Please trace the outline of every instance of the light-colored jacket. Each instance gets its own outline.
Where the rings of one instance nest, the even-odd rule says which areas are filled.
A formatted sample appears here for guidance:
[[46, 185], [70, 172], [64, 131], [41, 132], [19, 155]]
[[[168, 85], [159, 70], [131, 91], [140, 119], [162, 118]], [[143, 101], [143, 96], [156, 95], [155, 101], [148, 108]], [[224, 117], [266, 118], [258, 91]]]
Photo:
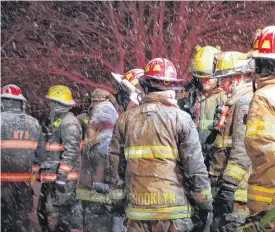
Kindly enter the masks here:
[[118, 114], [113, 104], [109, 101], [104, 101], [95, 106], [90, 113], [89, 118], [87, 135], [85, 137], [85, 143], [81, 160], [81, 172], [79, 181], [76, 192], [76, 197], [78, 200], [82, 200], [90, 202], [96, 202], [106, 204], [111, 204], [111, 197], [109, 193], [98, 193], [92, 189], [93, 182], [98, 182], [103, 184], [106, 182], [106, 178], [105, 174], [108, 173], [107, 168], [109, 164], [108, 150], [113, 131], [114, 125], [118, 118]]
[[245, 146], [248, 154], [252, 162], [252, 167], [253, 171], [249, 178], [248, 197], [248, 206], [251, 210], [251, 214], [269, 210], [275, 207], [275, 77], [271, 76], [263, 80], [258, 83], [258, 90], [256, 91], [251, 103], [248, 117], [248, 121], [245, 142]]
[[126, 210], [126, 217], [133, 220], [162, 220], [184, 218], [191, 218], [192, 210], [187, 194], [199, 204], [211, 201], [212, 197], [207, 173], [196, 128], [190, 116], [178, 108], [175, 99], [173, 99], [165, 92], [157, 92], [147, 95], [143, 100], [142, 105], [126, 112], [120, 116], [116, 124], [111, 142], [109, 151], [112, 174], [111, 183], [112, 188], [123, 191], [127, 191], [128, 204]]
[[228, 100], [226, 104], [229, 108], [223, 128], [221, 132], [216, 138], [215, 145], [217, 149], [211, 158], [209, 172], [211, 179], [217, 181], [212, 181], [212, 187], [219, 187], [225, 183], [230, 184], [233, 189], [236, 190], [235, 195], [235, 200], [241, 202], [247, 202], [247, 181], [251, 171], [251, 163], [244, 146], [244, 139], [246, 128], [246, 119], [249, 108], [249, 104], [253, 96], [252, 83], [247, 83], [238, 88]]

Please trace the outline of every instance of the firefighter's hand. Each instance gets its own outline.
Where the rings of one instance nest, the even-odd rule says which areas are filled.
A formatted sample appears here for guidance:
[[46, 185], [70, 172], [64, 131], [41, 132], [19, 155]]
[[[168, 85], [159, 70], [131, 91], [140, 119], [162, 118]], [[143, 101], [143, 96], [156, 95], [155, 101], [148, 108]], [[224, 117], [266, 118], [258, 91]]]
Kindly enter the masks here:
[[[210, 225], [212, 224], [213, 220], [213, 212], [208, 210], [212, 208], [209, 206], [205, 208], [196, 208], [195, 206], [195, 211], [193, 217], [192, 215], [192, 219], [194, 226], [194, 230], [193, 228], [192, 232], [209, 232], [210, 230]], [[211, 205], [212, 207], [212, 204]], [[209, 209], [206, 209], [207, 208]]]
[[66, 176], [60, 173], [58, 173], [57, 176], [56, 180], [56, 184], [62, 186], [66, 184], [67, 178]]
[[214, 205], [214, 214], [216, 215], [220, 215], [232, 213], [234, 208], [234, 197], [235, 193], [234, 190], [232, 190], [228, 188], [221, 187], [216, 197], [215, 197], [213, 205]]

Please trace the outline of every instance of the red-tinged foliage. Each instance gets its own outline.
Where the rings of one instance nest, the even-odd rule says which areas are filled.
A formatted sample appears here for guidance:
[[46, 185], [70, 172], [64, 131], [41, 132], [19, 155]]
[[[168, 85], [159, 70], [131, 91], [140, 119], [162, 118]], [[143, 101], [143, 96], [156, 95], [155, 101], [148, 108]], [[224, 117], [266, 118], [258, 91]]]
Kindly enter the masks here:
[[161, 56], [173, 61], [178, 71], [178, 75], [187, 78], [187, 70], [194, 48], [197, 44], [204, 45], [220, 45], [223, 50], [235, 50], [245, 52], [249, 50], [254, 32], [259, 28], [275, 23], [275, 2], [216, 2], [142, 2], [30, 2], [22, 4], [14, 2], [2, 2], [2, 48], [1, 52], [2, 60], [2, 84], [12, 83], [17, 84], [21, 87], [32, 105], [32, 111], [43, 109], [44, 103], [43, 97], [50, 86], [56, 84], [64, 84], [69, 86], [73, 89], [75, 99], [83, 100], [83, 93], [88, 92], [97, 87], [102, 87], [114, 93], [116, 91], [111, 80], [110, 71], [122, 73], [132, 68], [143, 68], [149, 59]]

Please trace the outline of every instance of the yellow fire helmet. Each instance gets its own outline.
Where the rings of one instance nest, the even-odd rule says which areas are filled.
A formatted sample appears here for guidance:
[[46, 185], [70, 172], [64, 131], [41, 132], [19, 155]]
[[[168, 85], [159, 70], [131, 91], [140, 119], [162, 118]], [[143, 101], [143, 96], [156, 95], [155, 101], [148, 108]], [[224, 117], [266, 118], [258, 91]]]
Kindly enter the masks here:
[[255, 68], [254, 61], [250, 58], [248, 58], [246, 54], [239, 52], [234, 51], [231, 51], [227, 52], [220, 52], [215, 55], [214, 60], [214, 71], [213, 69], [214, 74], [214, 78], [220, 78], [232, 76], [254, 72]]
[[75, 105], [75, 101], [73, 100], [71, 91], [68, 87], [61, 85], [57, 85], [53, 86], [49, 89], [47, 94], [46, 97], [47, 98], [51, 100], [55, 101], [67, 106], [71, 106]]
[[213, 76], [213, 63], [214, 55], [219, 52], [220, 52], [220, 47], [204, 46], [206, 47], [195, 46], [196, 52], [193, 59], [192, 58], [191, 67], [191, 71], [193, 76], [199, 78], [208, 78]]

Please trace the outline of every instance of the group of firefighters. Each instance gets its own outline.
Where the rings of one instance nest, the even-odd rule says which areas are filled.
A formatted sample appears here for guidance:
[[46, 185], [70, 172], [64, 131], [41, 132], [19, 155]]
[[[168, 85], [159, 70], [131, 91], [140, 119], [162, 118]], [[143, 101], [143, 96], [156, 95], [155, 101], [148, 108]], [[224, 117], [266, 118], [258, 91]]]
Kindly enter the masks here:
[[[156, 58], [150, 61], [144, 69], [133, 69], [124, 75], [112, 74], [115, 78], [122, 77], [119, 82], [121, 87], [116, 95], [102, 89], [96, 89], [91, 94], [91, 103], [87, 112], [76, 117], [70, 111], [75, 104], [70, 90], [67, 86], [57, 85], [50, 88], [46, 97], [50, 103], [50, 123], [43, 132], [38, 121], [24, 112], [26, 100], [18, 86], [10, 84], [1, 88], [1, 231], [6, 232], [31, 232], [29, 214], [33, 208], [33, 192], [30, 184], [36, 179], [42, 183], [37, 213], [42, 232], [62, 231], [67, 232], [119, 232], [126, 231], [131, 232], [242, 231], [246, 232], [267, 231], [275, 231], [275, 26], [269, 26], [256, 32], [251, 51], [247, 53], [232, 51], [223, 52], [217, 47], [208, 46], [202, 47], [197, 46], [190, 67], [193, 78], [189, 84], [184, 86], [185, 80], [178, 77], [173, 63], [165, 58]], [[119, 105], [123, 108], [123, 112], [117, 109]]]

